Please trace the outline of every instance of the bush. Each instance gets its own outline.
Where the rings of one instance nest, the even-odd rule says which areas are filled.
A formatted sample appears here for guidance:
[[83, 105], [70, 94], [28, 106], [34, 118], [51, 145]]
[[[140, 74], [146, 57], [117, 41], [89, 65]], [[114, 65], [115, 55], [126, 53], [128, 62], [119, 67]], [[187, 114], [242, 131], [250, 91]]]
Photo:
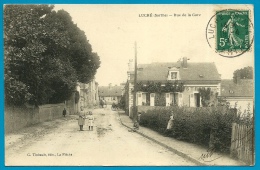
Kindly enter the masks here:
[[214, 147], [213, 149], [217, 151], [228, 152], [230, 147], [231, 142], [232, 124], [236, 118], [235, 110], [230, 109], [221, 107], [207, 108], [195, 108], [175, 107], [166, 108], [162, 108], [153, 110], [149, 110], [145, 113], [142, 113], [140, 125], [150, 128], [160, 133], [165, 134], [166, 129], [169, 119], [171, 111], [175, 112], [174, 113], [174, 123], [173, 127], [167, 135], [175, 138], [181, 140], [194, 143], [208, 147], [210, 145]]

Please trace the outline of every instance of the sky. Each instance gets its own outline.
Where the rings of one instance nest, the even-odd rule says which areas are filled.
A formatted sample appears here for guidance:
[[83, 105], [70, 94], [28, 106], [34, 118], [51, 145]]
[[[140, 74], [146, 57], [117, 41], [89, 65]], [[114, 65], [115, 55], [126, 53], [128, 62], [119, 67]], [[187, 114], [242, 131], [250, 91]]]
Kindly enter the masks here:
[[[137, 62], [140, 64], [147, 64], [153, 62], [176, 62], [181, 58], [186, 57], [190, 59], [188, 62], [215, 62], [222, 79], [232, 79], [234, 70], [249, 66], [254, 66], [254, 49], [238, 57], [232, 58], [223, 57], [216, 53], [208, 44], [206, 38], [206, 27], [210, 19], [214, 14], [216, 10], [230, 8], [230, 6], [194, 5], [74, 5], [71, 4], [67, 5], [55, 5], [55, 10], [63, 9], [70, 13], [73, 21], [79, 28], [85, 32], [87, 38], [92, 46], [93, 51], [99, 54], [101, 62], [101, 67], [97, 70], [96, 79], [100, 86], [107, 86], [110, 82], [113, 85], [118, 85], [123, 82], [127, 82], [127, 77], [128, 63], [129, 59], [133, 59], [135, 54], [134, 43], [137, 42]], [[252, 10], [252, 6], [237, 6], [236, 9], [241, 8], [247, 8]], [[155, 17], [155, 14], [165, 14], [169, 17]], [[152, 14], [153, 17], [140, 17], [144, 14]], [[178, 13], [182, 16], [177, 17]]]

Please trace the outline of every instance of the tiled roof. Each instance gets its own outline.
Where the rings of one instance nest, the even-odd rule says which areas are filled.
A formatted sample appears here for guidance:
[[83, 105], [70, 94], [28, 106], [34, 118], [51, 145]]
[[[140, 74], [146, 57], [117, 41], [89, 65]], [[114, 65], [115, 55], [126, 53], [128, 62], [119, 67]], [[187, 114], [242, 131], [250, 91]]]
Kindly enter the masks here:
[[174, 62], [172, 63], [159, 63], [143, 64], [139, 64], [138, 67], [137, 80], [143, 82], [147, 81], [162, 82], [166, 82], [167, 80], [168, 75], [169, 71], [172, 67], [176, 67], [179, 71], [180, 76], [180, 80], [185, 82], [187, 84], [205, 84], [220, 83], [220, 76], [217, 70], [215, 63], [195, 63], [189, 62], [187, 68], [183, 68], [180, 63], [181, 62]]
[[99, 86], [99, 96], [104, 97], [110, 97], [121, 96], [121, 87], [119, 86]]
[[233, 82], [233, 80], [229, 80], [229, 79], [227, 80], [222, 80], [221, 83], [221, 96], [226, 97], [253, 97], [254, 95], [254, 83], [252, 79], [241, 79], [240, 82], [236, 83]]

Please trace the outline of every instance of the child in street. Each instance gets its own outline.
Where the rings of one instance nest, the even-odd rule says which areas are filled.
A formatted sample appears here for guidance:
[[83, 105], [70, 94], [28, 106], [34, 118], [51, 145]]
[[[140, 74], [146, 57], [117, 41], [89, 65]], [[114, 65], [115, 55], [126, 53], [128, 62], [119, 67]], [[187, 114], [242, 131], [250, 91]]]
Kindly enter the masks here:
[[93, 123], [94, 119], [93, 115], [91, 111], [89, 111], [89, 116], [88, 117], [89, 123], [88, 121], [89, 127], [89, 131], [93, 131]]

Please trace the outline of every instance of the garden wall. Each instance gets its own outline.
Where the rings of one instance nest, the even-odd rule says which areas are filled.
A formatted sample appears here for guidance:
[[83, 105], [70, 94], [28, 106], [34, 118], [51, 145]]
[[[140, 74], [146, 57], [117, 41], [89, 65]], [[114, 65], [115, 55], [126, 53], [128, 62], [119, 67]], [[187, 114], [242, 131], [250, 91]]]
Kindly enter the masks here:
[[[23, 106], [19, 107], [5, 106], [5, 133], [10, 133], [22, 128], [35, 124], [42, 122], [51, 120], [62, 117], [62, 112], [64, 108], [64, 104], [62, 103], [60, 104], [52, 104], [44, 105], [37, 107]], [[68, 111], [67, 114], [69, 114]]]

